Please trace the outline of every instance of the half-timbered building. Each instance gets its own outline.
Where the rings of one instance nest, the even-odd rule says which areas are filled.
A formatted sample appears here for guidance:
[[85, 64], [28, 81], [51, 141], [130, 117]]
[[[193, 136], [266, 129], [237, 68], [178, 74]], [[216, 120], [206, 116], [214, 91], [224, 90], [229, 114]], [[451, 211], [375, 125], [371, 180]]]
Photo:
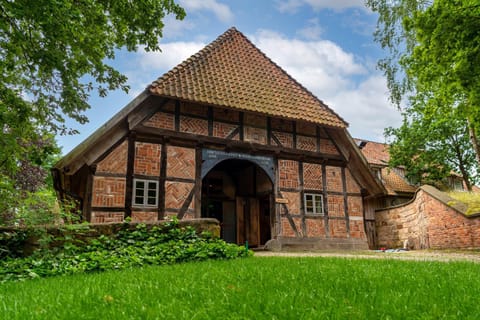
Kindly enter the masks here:
[[56, 189], [60, 197], [77, 199], [84, 219], [93, 223], [120, 222], [129, 217], [134, 221], [158, 221], [173, 216], [183, 219], [212, 217], [220, 220], [222, 236], [226, 241], [253, 246], [273, 245], [282, 246], [366, 248], [370, 220], [365, 218], [365, 203], [386, 191], [372, 174], [365, 159], [347, 131], [347, 123], [338, 115], [266, 56], [235, 28], [231, 28], [206, 47], [155, 81], [115, 116], [57, 163], [53, 170]]

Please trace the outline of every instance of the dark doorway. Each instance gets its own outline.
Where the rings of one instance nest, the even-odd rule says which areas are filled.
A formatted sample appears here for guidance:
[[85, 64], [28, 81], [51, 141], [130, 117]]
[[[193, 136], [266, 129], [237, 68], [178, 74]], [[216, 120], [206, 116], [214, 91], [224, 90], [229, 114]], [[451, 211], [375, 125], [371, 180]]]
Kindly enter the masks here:
[[263, 170], [259, 166], [247, 160], [229, 159], [221, 162], [208, 172], [202, 181], [202, 217], [216, 218], [221, 224], [221, 236], [225, 241], [242, 245], [246, 243], [251, 247], [263, 246], [271, 237], [271, 227], [273, 192], [273, 183]]

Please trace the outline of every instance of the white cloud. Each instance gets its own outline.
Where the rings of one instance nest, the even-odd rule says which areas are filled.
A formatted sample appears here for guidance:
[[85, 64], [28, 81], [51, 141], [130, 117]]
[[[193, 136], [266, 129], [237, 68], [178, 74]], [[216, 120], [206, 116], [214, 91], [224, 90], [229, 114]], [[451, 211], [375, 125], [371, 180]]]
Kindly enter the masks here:
[[296, 33], [300, 36], [308, 40], [319, 40], [323, 32], [323, 28], [320, 25], [318, 18], [313, 18], [315, 19], [310, 19], [307, 26], [302, 29], [298, 30]]
[[232, 12], [228, 6], [224, 4], [220, 3], [216, 0], [180, 0], [179, 2], [181, 6], [185, 8], [187, 12], [187, 16], [189, 10], [194, 11], [203, 10], [212, 11], [217, 17], [221, 21], [225, 23], [229, 23], [233, 21], [234, 16]]
[[[349, 130], [353, 136], [378, 141], [383, 141], [383, 129], [388, 126], [398, 126], [401, 121], [400, 115], [388, 101], [388, 92], [384, 78], [374, 71], [374, 66], [365, 64], [356, 58], [354, 54], [345, 51], [334, 42], [323, 40], [310, 41], [288, 38], [278, 33], [267, 30], [262, 30], [253, 35], [247, 35], [250, 40], [271, 59], [295, 79], [330, 107], [350, 124]], [[171, 42], [161, 44], [162, 53], [145, 52], [141, 50], [133, 57], [130, 72], [128, 72], [129, 80], [132, 86], [132, 94], [137, 93], [152, 81], [204, 47], [207, 43], [201, 42]]]
[[383, 142], [385, 140], [383, 135], [385, 127], [393, 126], [398, 127], [401, 123], [401, 115], [388, 100], [388, 91], [385, 78], [377, 74], [373, 74], [366, 79], [355, 86], [355, 88], [339, 90], [336, 95], [327, 98], [325, 102], [333, 107], [337, 113], [341, 115], [350, 125], [349, 131], [354, 137]]
[[334, 43], [326, 40], [316, 41], [304, 41], [296, 39], [288, 39], [277, 33], [265, 30], [262, 30], [254, 36], [249, 36], [256, 45], [270, 58], [290, 74], [294, 78], [310, 90], [320, 92], [323, 96], [327, 93], [336, 91], [340, 87], [348, 87], [350, 82], [349, 76], [365, 74], [367, 71], [362, 65], [356, 62], [353, 55], [344, 51]]
[[280, 12], [285, 13], [290, 12], [294, 13], [298, 8], [304, 5], [308, 5], [317, 11], [324, 9], [330, 9], [336, 11], [340, 11], [351, 8], [362, 8], [368, 10], [365, 5], [364, 0], [334, 0], [336, 1], [329, 0], [290, 0], [282, 1], [278, 0], [277, 3], [277, 8]]
[[331, 41], [303, 41], [296, 39], [289, 39], [275, 32], [264, 30], [259, 32], [254, 36], [248, 36], [264, 53], [310, 91], [323, 101], [350, 124], [349, 130], [353, 136], [378, 141], [383, 141], [383, 132], [385, 127], [399, 125], [401, 121], [401, 116], [388, 101], [388, 91], [384, 78], [367, 66], [356, 60], [353, 54], [347, 52]]

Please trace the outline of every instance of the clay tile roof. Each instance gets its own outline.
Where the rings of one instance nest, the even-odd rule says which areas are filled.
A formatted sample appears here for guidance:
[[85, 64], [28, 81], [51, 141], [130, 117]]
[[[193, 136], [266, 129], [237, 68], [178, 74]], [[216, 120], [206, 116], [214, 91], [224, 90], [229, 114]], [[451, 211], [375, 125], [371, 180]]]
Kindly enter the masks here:
[[238, 30], [231, 28], [207, 46], [153, 82], [148, 89], [153, 94], [175, 98], [182, 100], [197, 102], [247, 111], [262, 113], [267, 115], [289, 119], [303, 120], [323, 125], [344, 128], [349, 126], [342, 118], [295, 80], [257, 48]]
[[381, 171], [382, 181], [384, 185], [387, 190], [389, 195], [395, 195], [398, 193], [414, 193], [417, 188], [411, 185], [403, 178], [395, 172], [395, 169], [383, 168]]
[[366, 158], [369, 164], [387, 166], [390, 158], [388, 148], [388, 144], [383, 143], [375, 142], [359, 139], [355, 139], [356, 143], [360, 147], [363, 154]]

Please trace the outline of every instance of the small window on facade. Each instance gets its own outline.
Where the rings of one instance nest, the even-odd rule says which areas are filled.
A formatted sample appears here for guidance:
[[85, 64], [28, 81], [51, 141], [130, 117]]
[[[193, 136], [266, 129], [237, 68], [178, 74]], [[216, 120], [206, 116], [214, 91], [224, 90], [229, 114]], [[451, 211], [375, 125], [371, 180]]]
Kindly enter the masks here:
[[323, 205], [323, 196], [320, 194], [315, 194], [307, 193], [304, 195], [305, 205], [305, 213], [307, 214], [322, 215], [324, 214]]
[[134, 179], [134, 192], [133, 196], [134, 200], [134, 205], [139, 206], [157, 206], [158, 190], [158, 181], [146, 180]]

